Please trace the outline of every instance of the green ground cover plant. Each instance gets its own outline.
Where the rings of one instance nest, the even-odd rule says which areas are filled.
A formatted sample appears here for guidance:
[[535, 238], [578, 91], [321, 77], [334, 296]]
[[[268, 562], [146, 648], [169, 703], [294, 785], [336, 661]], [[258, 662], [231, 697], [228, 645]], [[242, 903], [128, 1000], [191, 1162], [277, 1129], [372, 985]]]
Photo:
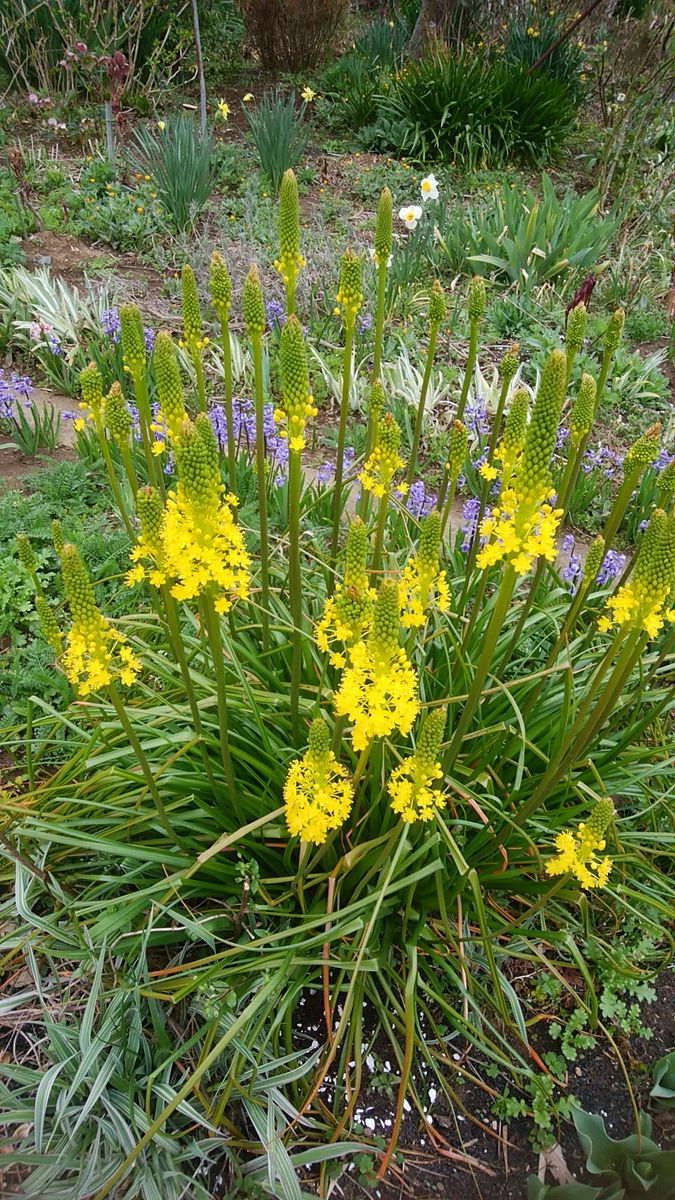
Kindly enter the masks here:
[[[228, 1171], [284, 1199], [301, 1195], [304, 1167], [326, 1185], [328, 1160], [373, 1150], [375, 1181], [382, 1180], [396, 1152], [406, 1104], [430, 1131], [416, 1067], [422, 1065], [450, 1107], [458, 1085], [502, 1071], [548, 1138], [565, 1109], [531, 1041], [526, 1000], [512, 982], [514, 964], [558, 981], [580, 1015], [558, 1031], [555, 1063], [572, 1062], [584, 1039], [606, 1037], [625, 964], [616, 960], [616, 930], [636, 919], [650, 972], [670, 955], [671, 859], [673, 592], [675, 588], [675, 474], [671, 461], [658, 467], [651, 492], [640, 487], [662, 451], [660, 426], [645, 419], [621, 462], [602, 527], [573, 581], [562, 576], [559, 537], [620, 349], [624, 311], [610, 313], [589, 353], [586, 307], [578, 303], [535, 372], [507, 345], [481, 416], [475, 383], [489, 311], [485, 280], [473, 276], [459, 301], [469, 334], [467, 357], [451, 383], [433, 370], [449, 307], [439, 280], [428, 285], [408, 359], [385, 334], [388, 281], [397, 264], [391, 193], [383, 190], [370, 236], [375, 283], [370, 355], [355, 353], [364, 297], [364, 256], [347, 249], [333, 268], [338, 345], [309, 344], [303, 330], [302, 251], [297, 180], [288, 170], [281, 181], [275, 264], [285, 302], [270, 320], [258, 266], [251, 266], [239, 293], [219, 252], [210, 259], [208, 320], [191, 266], [183, 267], [181, 348], [165, 330], [149, 345], [137, 307], [119, 308], [120, 377], [104, 374], [104, 351], [80, 371], [82, 450], [100, 464], [127, 561], [114, 588], [104, 582], [78, 527], [57, 520], [51, 549], [27, 520], [15, 549], [56, 674], [72, 688], [73, 703], [33, 696], [27, 719], [13, 721], [5, 740], [21, 777], [3, 799], [3, 845], [15, 898], [3, 904], [5, 959], [26, 964], [31, 982], [7, 1004], [33, 1006], [44, 1067], [0, 1062], [3, 1098], [15, 1136], [5, 1163], [22, 1171], [25, 1195], [70, 1195], [76, 1179], [97, 1200], [120, 1193], [154, 1198], [158, 1174], [177, 1198], [196, 1169]], [[353, 1132], [371, 1047], [390, 1056], [397, 1075], [391, 1127], [382, 1145]], [[321, 374], [336, 403], [335, 457], [315, 471], [307, 453], [320, 397], [310, 378]], [[645, 525], [617, 580], [602, 571], [630, 521]], [[67, 757], [46, 773], [50, 737], [62, 747], [67, 730]], [[454, 504], [462, 476], [473, 490], [460, 522]], [[478, 1076], [458, 1051], [469, 1044], [487, 1070]], [[406, 415], [395, 380], [416, 379]], [[424, 477], [432, 466], [439, 486], [430, 502]], [[209, 1195], [210, 1179], [198, 1177], [195, 1195]], [[316, 1006], [316, 1038], [305, 1017]], [[608, 981], [604, 1011], [596, 984]]]

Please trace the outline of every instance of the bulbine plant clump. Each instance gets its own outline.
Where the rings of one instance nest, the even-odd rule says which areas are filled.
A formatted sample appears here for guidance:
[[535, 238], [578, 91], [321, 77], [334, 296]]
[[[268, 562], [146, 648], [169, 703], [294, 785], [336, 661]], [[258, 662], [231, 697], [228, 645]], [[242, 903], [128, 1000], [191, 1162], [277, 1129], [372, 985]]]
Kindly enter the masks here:
[[[275, 1061], [275, 1140], [303, 1149], [305, 1166], [323, 1141], [346, 1155], [371, 1044], [388, 1038], [399, 1079], [387, 1142], [379, 1151], [379, 1176], [387, 1171], [408, 1105], [441, 1150], [444, 1136], [428, 1123], [416, 1065], [422, 1064], [450, 1105], [471, 1071], [460, 1052], [468, 1043], [520, 1085], [542, 1077], [509, 965], [582, 971], [591, 1023], [599, 1022], [589, 962], [607, 956], [624, 911], [639, 911], [656, 930], [669, 907], [670, 886], [662, 872], [669, 834], [657, 781], [671, 770], [663, 729], [673, 703], [668, 681], [675, 641], [675, 521], [672, 470], [665, 469], [638, 546], [613, 592], [601, 573], [646, 470], [659, 454], [659, 427], [647, 428], [628, 454], [604, 531], [592, 544], [572, 594], [557, 567], [560, 533], [624, 321], [620, 310], [609, 318], [596, 371], [569, 393], [572, 364], [584, 341], [586, 309], [573, 309], [559, 347], [550, 351], [534, 394], [518, 384], [519, 347], [505, 350], [471, 533], [458, 526], [452, 505], [467, 456], [466, 410], [488, 301], [483, 279], [468, 287], [469, 352], [447, 429], [437, 506], [418, 520], [405, 505], [424, 445], [426, 371], [410, 446], [393, 417], [382, 375], [386, 283], [393, 249], [391, 196], [385, 188], [376, 214], [372, 260], [379, 287], [364, 455], [347, 456], [355, 322], [363, 305], [362, 258], [348, 249], [335, 269], [336, 308], [345, 334], [336, 470], [327, 489], [311, 481], [306, 449], [317, 414], [301, 310], [302, 257], [295, 178], [287, 171], [280, 189], [278, 268], [286, 291], [286, 320], [275, 340], [266, 333], [264, 296], [256, 267], [236, 298], [222, 256], [212, 260], [210, 343], [190, 267], [183, 273], [184, 345], [194, 372], [185, 378], [170, 334], [160, 332], [148, 356], [140, 313], [131, 305], [119, 313], [128, 391], [107, 389], [95, 365], [82, 372], [83, 419], [98, 440], [116, 511], [129, 532], [128, 616], [112, 621], [101, 611], [81, 553], [54, 530], [66, 601], [65, 613], [49, 608], [28, 542], [21, 542], [22, 561], [36, 582], [37, 612], [58, 669], [70, 679], [75, 701], [59, 718], [74, 736], [72, 759], [45, 781], [31, 762], [27, 790], [6, 800], [7, 828], [21, 878], [36, 863], [22, 919], [49, 954], [93, 964], [105, 944], [104, 980], [147, 1004], [147, 1025], [174, 1022], [163, 1068], [171, 1087], [154, 1096], [145, 1128], [110, 1151], [97, 1200], [128, 1178], [178, 1111], [246, 1153], [264, 1133], [265, 1062]], [[243, 317], [248, 377], [247, 439], [241, 439], [242, 399], [233, 398], [230, 314], [238, 306]], [[440, 355], [446, 301], [437, 282], [430, 293], [427, 364]], [[212, 386], [201, 366], [219, 344], [225, 378]], [[302, 1013], [310, 994], [319, 1015], [318, 1050]], [[554, 454], [563, 416], [572, 431], [562, 466]], [[286, 1191], [270, 1155], [270, 1186]]]

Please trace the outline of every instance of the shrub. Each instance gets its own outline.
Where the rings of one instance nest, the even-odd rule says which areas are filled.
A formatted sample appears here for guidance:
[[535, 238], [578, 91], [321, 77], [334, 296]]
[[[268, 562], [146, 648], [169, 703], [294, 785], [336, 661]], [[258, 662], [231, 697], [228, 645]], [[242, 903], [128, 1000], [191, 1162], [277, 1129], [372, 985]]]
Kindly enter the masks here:
[[[541, 8], [530, 8], [529, 10], [509, 20], [507, 33], [504, 42], [504, 61], [510, 64], [531, 68], [558, 39], [568, 19], [562, 17], [558, 11]], [[580, 100], [584, 90], [580, 77], [583, 73], [584, 49], [576, 37], [566, 38], [552, 50], [536, 70], [560, 81], [576, 101]]]
[[364, 143], [380, 151], [395, 151], [419, 160], [434, 159], [449, 160], [466, 169], [500, 166], [515, 158], [538, 162], [559, 157], [562, 143], [573, 122], [574, 108], [564, 84], [542, 74], [528, 75], [524, 68], [514, 68], [498, 61], [481, 59], [467, 51], [456, 54], [448, 50], [437, 50], [419, 62], [408, 62], [382, 93], [375, 122], [361, 132]]
[[326, 59], [349, 11], [349, 0], [239, 0], [247, 31], [265, 67], [271, 70], [297, 70], [314, 67]]
[[62, 66], [64, 54], [78, 43], [85, 43], [95, 55], [109, 55], [116, 51], [123, 52], [132, 70], [142, 78], [151, 64], [153, 54], [166, 36], [170, 27], [172, 8], [161, 0], [129, 0], [111, 7], [105, 0], [57, 0], [53, 3], [42, 0], [4, 0], [0, 10], [0, 64], [12, 78], [22, 80], [27, 90], [38, 87], [46, 91], [67, 91], [75, 84], [87, 87], [86, 77], [72, 74]]
[[144, 175], [149, 175], [159, 198], [176, 230], [182, 233], [191, 230], [221, 180], [223, 165], [216, 154], [214, 139], [210, 133], [201, 139], [197, 124], [191, 117], [181, 115], [177, 117], [168, 117], [154, 128], [148, 126], [134, 131], [133, 139], [128, 153], [132, 164]]
[[[211, 258], [210, 287], [223, 371], [222, 393], [207, 395], [201, 370], [205, 325], [190, 272], [184, 272], [183, 331], [198, 385], [185, 388], [170, 335], [158, 335], [150, 366], [160, 408], [151, 410], [141, 314], [131, 305], [120, 311], [128, 390], [106, 389], [94, 366], [82, 371], [83, 418], [103, 454], [112, 495], [133, 541], [118, 620], [105, 610], [78, 549], [56, 535], [68, 620], [36, 601], [57, 662], [77, 694], [76, 704], [31, 722], [27, 741], [56, 721], [74, 735], [73, 761], [42, 781], [33, 770], [1, 804], [5, 835], [20, 844], [15, 905], [0, 912], [13, 953], [30, 942], [43, 1004], [52, 963], [74, 960], [88, 998], [79, 1029], [69, 1022], [48, 1041], [31, 1008], [46, 1086], [36, 1089], [36, 1069], [0, 1063], [16, 1129], [13, 1156], [27, 1193], [68, 1192], [83, 1159], [102, 1200], [134, 1169], [133, 1187], [158, 1164], [184, 1193], [184, 1178], [166, 1165], [204, 1154], [195, 1137], [261, 1150], [244, 1168], [274, 1196], [298, 1197], [296, 1168], [326, 1159], [327, 1129], [354, 1121], [370, 1048], [381, 1045], [398, 1068], [396, 1114], [378, 1169], [382, 1177], [394, 1154], [404, 1108], [427, 1104], [430, 1078], [451, 1107], [464, 1074], [447, 1045], [472, 1045], [472, 1072], [484, 1060], [551, 1098], [554, 1078], [536, 1069], [526, 996], [512, 984], [518, 972], [582, 980], [591, 1034], [598, 1017], [592, 953], [611, 958], [615, 932], [637, 911], [660, 939], [674, 899], [665, 863], [674, 846], [668, 807], [673, 755], [663, 730], [675, 703], [667, 683], [673, 644], [671, 594], [675, 581], [674, 476], [659, 476], [664, 508], [652, 511], [630, 571], [612, 592], [599, 573], [659, 447], [659, 427], [644, 430], [623, 460], [621, 485], [572, 595], [558, 573], [556, 540], [623, 328], [620, 310], [609, 319], [591, 375], [573, 393], [570, 435], [554, 481], [553, 468], [562, 410], [586, 325], [582, 308], [544, 360], [535, 392], [519, 386], [519, 347], [507, 348], [491, 385], [476, 373], [486, 306], [485, 282], [474, 277], [465, 300], [470, 338], [460, 392], [442, 415], [441, 488], [431, 509], [417, 474], [438, 336], [448, 314], [439, 282], [429, 289], [424, 371], [383, 362], [384, 302], [392, 243], [392, 195], [380, 198], [372, 246], [379, 291], [371, 362], [355, 366], [354, 333], [363, 302], [362, 261], [350, 250], [335, 268], [343, 376], [321, 366], [340, 398], [336, 460], [311, 483], [305, 453], [317, 412], [296, 300], [296, 279], [303, 266], [296, 182], [289, 173], [281, 190], [277, 268], [285, 283], [285, 321], [269, 337], [260, 273], [250, 269], [239, 305], [247, 349], [243, 397], [232, 395], [233, 301], [231, 278], [219, 253]], [[415, 381], [410, 441], [394, 419], [390, 395], [406, 375]], [[471, 469], [477, 488], [469, 510], [444, 538], [460, 475]], [[366, 416], [364, 460], [355, 468], [347, 420], [352, 404]], [[131, 403], [142, 434], [132, 469]], [[320, 1033], [307, 1028], [311, 997], [318, 1005]], [[352, 1153], [355, 1143], [332, 1141], [329, 1155]], [[332, 1070], [341, 1084], [314, 1099]], [[56, 1151], [45, 1161], [38, 1151], [47, 1135]], [[478, 386], [495, 417], [478, 413]], [[30, 549], [21, 542], [22, 561], [32, 578]], [[358, 515], [348, 499], [359, 475]], [[124, 1013], [133, 1024], [128, 1038], [118, 1031]]]
[[259, 104], [254, 107], [246, 107], [244, 111], [250, 131], [250, 136], [258, 156], [263, 173], [269, 181], [274, 193], [278, 192], [284, 172], [298, 166], [306, 149], [310, 134], [310, 128], [303, 120], [305, 105], [298, 105], [293, 93], [284, 96], [279, 90], [275, 92], [265, 92]]

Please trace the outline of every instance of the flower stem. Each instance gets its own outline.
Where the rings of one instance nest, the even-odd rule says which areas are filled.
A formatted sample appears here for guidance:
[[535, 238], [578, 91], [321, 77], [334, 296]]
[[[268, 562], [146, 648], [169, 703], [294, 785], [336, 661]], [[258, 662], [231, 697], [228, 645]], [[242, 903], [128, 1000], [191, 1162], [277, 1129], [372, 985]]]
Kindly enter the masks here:
[[441, 523], [441, 544], [443, 541], [451, 510], [452, 504], [454, 500], [459, 473], [458, 471], [449, 476], [447, 490]]
[[473, 680], [459, 720], [448, 748], [444, 757], [443, 768], [446, 774], [451, 770], [461, 746], [464, 735], [468, 729], [476, 708], [480, 700], [481, 693], [493, 658], [495, 648], [515, 587], [517, 576], [513, 567], [509, 565], [505, 569], [492, 612], [483, 640], [483, 649], [474, 672]]
[[385, 305], [387, 270], [387, 264], [384, 260], [378, 264], [378, 279], [377, 302], [372, 375], [372, 381], [380, 378], [385, 314]]
[[96, 422], [96, 429], [104, 460], [106, 471], [115, 502], [119, 509], [122, 520], [132, 543], [135, 544], [137, 540], [136, 533], [133, 527], [122, 496], [111, 455], [105, 431], [100, 416]]
[[334, 589], [335, 573], [342, 503], [343, 464], [346, 429], [351, 381], [354, 326], [354, 320], [352, 316], [345, 321], [345, 337], [340, 414], [338, 430], [337, 453], [333, 498], [332, 529], [328, 585], [328, 594], [331, 595]]
[[166, 493], [163, 472], [157, 458], [152, 452], [152, 444], [150, 434], [150, 426], [151, 412], [145, 371], [134, 373], [133, 379], [139, 417], [139, 424], [148, 477], [158, 488], [163, 499]]
[[172, 647], [179, 667], [187, 695], [196, 735], [199, 739], [200, 751], [205, 773], [214, 796], [216, 795], [216, 785], [209, 758], [203, 738], [203, 733], [200, 713], [192, 680], [190, 674], [181, 634], [177, 602], [165, 584], [161, 589], [161, 593]]
[[[460, 608], [463, 607], [466, 597], [469, 581], [473, 571], [480, 541], [480, 526], [484, 518], [487, 504], [491, 480], [483, 479], [481, 487], [478, 516], [466, 563], [465, 580], [460, 598]], [[486, 462], [492, 463], [498, 440], [505, 406], [510, 384], [510, 378], [505, 378], [501, 386], [497, 409], [490, 433]]]
[[211, 597], [203, 598], [201, 609], [204, 623], [211, 650], [216, 685], [221, 753], [228, 795], [237, 819], [241, 822], [242, 818], [239, 810], [229, 746], [229, 729], [226, 680], [224, 666], [222, 636], [219, 616], [216, 611]]
[[258, 490], [259, 512], [261, 579], [262, 596], [261, 609], [263, 648], [268, 650], [269, 644], [269, 554], [267, 512], [266, 468], [263, 417], [264, 399], [263, 390], [262, 340], [260, 335], [255, 335], [251, 342], [253, 354], [255, 389], [256, 437], [256, 469]]
[[302, 632], [302, 587], [299, 536], [299, 520], [301, 481], [301, 459], [299, 451], [290, 451], [289, 456], [289, 576], [290, 604], [293, 627], [292, 638], [292, 659], [290, 704], [293, 739], [297, 746], [300, 736], [299, 713], [299, 697], [301, 666]]
[[470, 331], [469, 346], [465, 370], [456, 417], [457, 420], [462, 421], [476, 358], [478, 341], [478, 335], [479, 323], [477, 319], [470, 322]]
[[375, 586], [377, 582], [377, 578], [380, 572], [385, 530], [388, 505], [388, 497], [386, 494], [380, 498], [373, 556], [371, 571], [371, 586]]
[[201, 352], [199, 348], [195, 346], [191, 351], [191, 357], [195, 372], [200, 412], [207, 412], [203, 370], [201, 358]]
[[131, 724], [117, 689], [113, 683], [108, 683], [108, 693], [121, 726], [135, 755], [141, 769], [164, 829], [171, 841], [181, 844], [172, 826], [159, 793], [155, 779], [145, 754]]
[[224, 392], [227, 442], [228, 484], [231, 492], [236, 492], [236, 449], [235, 444], [232, 399], [233, 395], [232, 378], [232, 365], [229, 323], [227, 315], [221, 321], [221, 336], [223, 355], [224, 381]]
[[409, 488], [413, 480], [416, 468], [427, 394], [433, 368], [433, 363], [439, 326], [433, 323], [430, 328], [425, 367], [421, 387], [410, 454], [410, 458], [406, 480]]

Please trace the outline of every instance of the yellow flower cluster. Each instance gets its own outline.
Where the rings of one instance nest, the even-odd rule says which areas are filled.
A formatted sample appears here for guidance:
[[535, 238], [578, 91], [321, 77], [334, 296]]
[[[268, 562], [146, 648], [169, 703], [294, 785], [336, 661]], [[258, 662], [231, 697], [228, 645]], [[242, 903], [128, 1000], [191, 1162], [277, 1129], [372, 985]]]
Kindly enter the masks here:
[[508, 560], [519, 574], [527, 572], [536, 558], [541, 557], [553, 563], [557, 557], [556, 534], [563, 513], [542, 496], [537, 504], [523, 504], [513, 489], [507, 489], [500, 497], [500, 505], [481, 523], [480, 534], [489, 539], [477, 556], [477, 567], [483, 568], [503, 560]]
[[[595, 812], [588, 823], [580, 823], [575, 831], [566, 831], [556, 836], [555, 843], [558, 853], [546, 863], [546, 873], [551, 876], [569, 874], [573, 875], [585, 889], [605, 886], [611, 871], [612, 865], [610, 857], [599, 858], [597, 852], [605, 849], [604, 832], [611, 816], [602, 823], [604, 812], [595, 819]], [[597, 808], [605, 807], [604, 801]], [[606, 802], [611, 810], [611, 802]]]
[[66, 637], [66, 648], [63, 655], [63, 666], [69, 681], [82, 697], [111, 683], [117, 676], [126, 685], [132, 684], [141, 668], [141, 663], [130, 647], [124, 635], [113, 628], [102, 614], [96, 612], [87, 617], [75, 620]]
[[374, 590], [369, 588], [362, 596], [357, 597], [351, 589], [347, 590], [341, 585], [337, 585], [335, 595], [326, 600], [321, 618], [315, 629], [315, 638], [318, 648], [324, 653], [328, 654], [331, 665], [341, 669], [347, 665], [347, 655], [368, 631], [372, 618], [372, 604], [375, 594]]
[[66, 646], [63, 656], [63, 666], [69, 680], [80, 696], [85, 696], [111, 683], [117, 677], [126, 685], [133, 683], [142, 666], [122, 633], [114, 629], [98, 609], [87, 572], [77, 549], [66, 543], [60, 552], [64, 588], [73, 623], [66, 637]]
[[[359, 476], [359, 481], [365, 490], [370, 492], [378, 499], [388, 497], [395, 474], [405, 466], [404, 460], [399, 456], [400, 431], [391, 414], [387, 413], [379, 420], [377, 430], [377, 444], [366, 462]], [[400, 494], [406, 494], [407, 484], [402, 482], [397, 485]]]
[[179, 600], [192, 600], [206, 593], [213, 598], [216, 610], [221, 614], [229, 611], [235, 600], [248, 598], [250, 559], [240, 530], [233, 519], [233, 508], [238, 504], [235, 496], [225, 492], [217, 471], [217, 454], [208, 417], [201, 413], [193, 426], [186, 422], [177, 453], [179, 481], [176, 490], [169, 494], [164, 510], [144, 522], [143, 493], [139, 493], [139, 514], [141, 518], [141, 537], [130, 555], [136, 565], [127, 573], [126, 582], [130, 586], [144, 577], [157, 587], [167, 583], [173, 596]]
[[632, 578], [607, 599], [606, 607], [610, 615], [602, 617], [598, 623], [599, 630], [606, 633], [615, 624], [621, 627], [631, 626], [635, 629], [645, 631], [651, 639], [656, 637], [665, 622], [675, 622], [675, 609], [672, 605], [671, 598], [675, 584], [675, 517], [670, 517], [662, 510], [656, 509], [653, 513], [639, 550]]
[[388, 786], [392, 810], [408, 823], [418, 820], [432, 820], [436, 809], [442, 807], [444, 802], [442, 794], [433, 787], [434, 783], [443, 778], [443, 771], [437, 757], [445, 723], [445, 710], [437, 710], [428, 716], [423, 723], [415, 753], [404, 760], [392, 773]]
[[429, 607], [434, 603], [440, 612], [448, 612], [450, 597], [446, 574], [439, 566], [438, 556], [440, 541], [441, 516], [435, 509], [423, 520], [418, 552], [412, 556], [404, 568], [399, 584], [399, 598], [402, 625], [407, 628], [418, 628], [424, 625]]
[[380, 587], [374, 609], [372, 626], [367, 640], [360, 642], [351, 648], [349, 665], [345, 668], [335, 699], [336, 714], [348, 717], [352, 724], [352, 741], [355, 750], [363, 750], [373, 738], [387, 736], [397, 729], [403, 734], [409, 733], [419, 707], [415, 672], [404, 650], [398, 643], [400, 624], [397, 584], [386, 580]]
[[294, 760], [289, 767], [283, 793], [289, 832], [304, 841], [319, 844], [325, 841], [329, 832], [343, 824], [351, 810], [353, 798], [352, 786], [346, 768], [338, 762], [328, 745], [328, 734], [324, 722], [319, 719], [312, 723], [309, 736], [309, 747], [303, 758]]
[[343, 668], [348, 660], [345, 651], [349, 652], [354, 645], [362, 639], [371, 625], [375, 592], [369, 585], [366, 567], [368, 540], [366, 527], [360, 517], [355, 517], [348, 530], [345, 558], [344, 581], [337, 584], [334, 596], [327, 598], [321, 618], [315, 629], [315, 639], [320, 650], [328, 655], [332, 666]]

